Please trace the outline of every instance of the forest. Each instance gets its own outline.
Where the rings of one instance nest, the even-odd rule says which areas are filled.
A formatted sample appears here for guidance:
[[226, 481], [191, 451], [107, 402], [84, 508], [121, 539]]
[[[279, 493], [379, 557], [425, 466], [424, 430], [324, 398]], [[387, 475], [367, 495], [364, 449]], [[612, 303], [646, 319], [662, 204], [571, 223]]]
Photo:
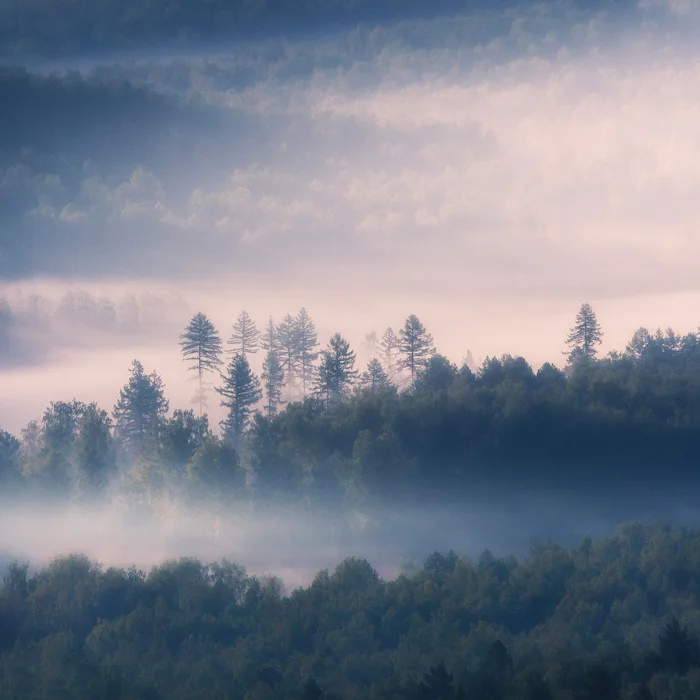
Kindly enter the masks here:
[[10, 565], [0, 589], [0, 696], [5, 700], [157, 700], [239, 700], [403, 699], [546, 700], [689, 700], [700, 696], [700, 661], [698, 599], [700, 592], [700, 531], [629, 523], [601, 540], [584, 539], [571, 550], [540, 542], [523, 559], [497, 558], [487, 551], [475, 560], [434, 551], [419, 570], [385, 582], [364, 559], [347, 558], [332, 572], [320, 570], [310, 586], [282, 596], [278, 579], [252, 576], [235, 563], [220, 561], [205, 565], [191, 558], [165, 562], [149, 570], [105, 568], [81, 555], [64, 556], [31, 575], [23, 564]]
[[[700, 445], [700, 347], [697, 335], [639, 328], [623, 351], [598, 356], [603, 331], [591, 306], [583, 303], [566, 342], [564, 369], [548, 363], [535, 371], [523, 357], [488, 357], [480, 367], [458, 366], [437, 351], [430, 333], [415, 315], [408, 316], [402, 329], [368, 337], [372, 357], [364, 369], [356, 367], [356, 353], [338, 332], [320, 349], [314, 323], [304, 309], [275, 323], [271, 318], [262, 332], [245, 311], [238, 315], [227, 343], [204, 313], [195, 314], [178, 340], [195, 388], [192, 408], [171, 409], [161, 377], [135, 360], [113, 410], [77, 401], [55, 401], [17, 436], [0, 429], [0, 479], [4, 494], [44, 495], [62, 501], [121, 496], [137, 507], [167, 497], [223, 508], [237, 499], [252, 501], [282, 497], [313, 507], [316, 502], [357, 505], [375, 496], [401, 498], [431, 491], [457, 493], [477, 483], [541, 485], [598, 489], [601, 482], [628, 490], [674, 480], [694, 480]], [[213, 398], [227, 410], [217, 435], [207, 419], [207, 407]], [[260, 377], [251, 368], [250, 359], [259, 352], [263, 362]]]

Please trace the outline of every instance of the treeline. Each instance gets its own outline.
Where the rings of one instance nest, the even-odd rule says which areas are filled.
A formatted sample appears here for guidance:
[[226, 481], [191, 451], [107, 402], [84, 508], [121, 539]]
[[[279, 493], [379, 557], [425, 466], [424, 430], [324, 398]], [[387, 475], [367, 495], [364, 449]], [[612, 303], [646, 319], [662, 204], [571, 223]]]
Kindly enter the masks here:
[[[205, 314], [195, 314], [179, 341], [197, 387], [195, 398], [202, 414], [178, 409], [171, 414], [162, 379], [136, 361], [111, 415], [99, 407], [74, 401], [52, 403], [40, 421], [32, 421], [18, 438], [0, 431], [0, 471], [4, 487], [48, 492], [61, 497], [95, 497], [109, 486], [127, 491], [131, 499], [149, 502], [165, 493], [230, 504], [231, 499], [285, 494], [311, 502], [318, 498], [358, 502], [372, 494], [415, 493], [434, 484], [452, 491], [479, 479], [557, 483], [614, 481], [643, 483], [655, 478], [694, 477], [700, 448], [700, 349], [697, 335], [639, 329], [623, 352], [596, 357], [603, 333], [592, 309], [584, 304], [569, 337], [565, 370], [546, 363], [536, 373], [522, 357], [487, 358], [479, 369], [457, 366], [435, 351], [432, 338], [419, 319], [411, 315], [397, 334], [389, 328], [374, 346], [374, 356], [362, 373], [356, 367], [356, 354], [341, 334], [335, 334], [324, 349], [319, 349], [313, 322], [304, 310], [260, 331], [245, 312], [238, 317], [226, 346]], [[220, 436], [214, 435], [204, 412], [209, 386], [213, 385], [227, 411]], [[258, 352], [264, 354], [261, 378], [252, 371], [248, 358]]]
[[448, 554], [433, 553], [418, 572], [385, 582], [365, 560], [347, 559], [332, 573], [321, 570], [309, 587], [283, 596], [279, 580], [249, 576], [242, 567], [225, 561], [207, 565], [191, 559], [167, 562], [148, 571], [103, 568], [81, 556], [64, 557], [30, 576], [25, 566], [11, 565], [0, 589], [0, 696], [5, 700], [160, 700], [320, 700], [324, 698], [367, 700], [689, 700], [700, 697], [700, 664], [698, 602], [700, 591], [700, 532], [630, 523], [599, 542], [586, 539], [570, 551], [551, 544], [536, 544], [526, 560], [498, 559], [486, 551], [475, 561]]

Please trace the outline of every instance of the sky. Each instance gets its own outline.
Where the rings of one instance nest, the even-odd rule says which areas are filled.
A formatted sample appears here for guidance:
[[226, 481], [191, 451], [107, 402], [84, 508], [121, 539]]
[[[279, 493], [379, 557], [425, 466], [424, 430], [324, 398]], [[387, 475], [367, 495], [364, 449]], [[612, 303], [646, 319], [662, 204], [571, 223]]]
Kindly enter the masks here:
[[244, 3], [150, 0], [130, 9], [121, 3], [57, 0], [7, 0], [0, 9], [0, 424], [16, 434], [52, 400], [96, 400], [109, 410], [114, 404], [134, 356], [163, 376], [172, 407], [188, 407], [191, 392], [176, 340], [192, 313], [204, 311], [227, 337], [239, 310], [246, 309], [261, 325], [305, 307], [315, 321], [323, 344], [338, 330], [360, 351], [365, 333], [399, 327], [408, 314], [417, 313], [435, 339], [437, 348], [455, 362], [507, 353], [523, 355], [536, 367], [549, 360], [561, 365], [564, 342], [581, 302], [591, 302], [604, 329], [603, 352], [623, 348], [638, 326], [694, 332], [700, 322], [699, 238], [695, 228], [700, 217], [700, 65], [695, 38], [700, 28], [700, 3], [692, 0], [500, 2], [324, 0]]

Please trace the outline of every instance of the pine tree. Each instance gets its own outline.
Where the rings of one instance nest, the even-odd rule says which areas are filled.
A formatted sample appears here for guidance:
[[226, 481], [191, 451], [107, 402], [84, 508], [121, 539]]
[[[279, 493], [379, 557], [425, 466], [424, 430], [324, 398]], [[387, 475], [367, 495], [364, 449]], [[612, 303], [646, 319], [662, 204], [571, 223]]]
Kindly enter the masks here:
[[428, 333], [416, 315], [412, 315], [407, 318], [404, 326], [399, 335], [399, 351], [403, 356], [400, 361], [400, 368], [409, 369], [411, 374], [411, 382], [415, 381], [416, 374], [426, 366], [428, 358], [435, 353], [432, 335]]
[[270, 416], [275, 414], [278, 406], [282, 403], [281, 395], [284, 382], [284, 369], [280, 360], [278, 351], [274, 349], [269, 349], [263, 362], [263, 371], [262, 375], [265, 399], [265, 408], [268, 415]]
[[377, 391], [387, 388], [390, 384], [389, 378], [381, 363], [375, 358], [368, 362], [366, 371], [361, 375], [361, 385], [364, 389], [373, 393]]
[[272, 317], [270, 316], [266, 329], [261, 338], [261, 348], [266, 351], [279, 349], [279, 344], [277, 334], [277, 328]]
[[276, 339], [279, 356], [281, 362], [284, 370], [285, 380], [289, 394], [295, 384], [299, 374], [300, 361], [299, 354], [299, 345], [297, 341], [296, 326], [295, 319], [288, 313], [277, 326], [275, 330]]
[[590, 304], [583, 303], [576, 317], [575, 325], [571, 330], [566, 342], [570, 346], [570, 350], [566, 352], [570, 364], [574, 364], [582, 360], [593, 360], [597, 352], [596, 346], [601, 343], [603, 334], [600, 325]]
[[354, 368], [356, 355], [350, 348], [349, 343], [337, 332], [330, 340], [327, 348], [321, 352], [321, 361], [316, 382], [316, 392], [324, 401], [328, 405], [344, 397], [352, 383], [357, 377], [358, 373]]
[[242, 311], [233, 326], [233, 332], [228, 342], [231, 347], [231, 355], [240, 355], [245, 358], [251, 354], [256, 354], [260, 346], [261, 335], [254, 321], [246, 311]]
[[169, 408], [169, 403], [164, 396], [163, 381], [155, 371], [149, 375], [145, 375], [143, 365], [137, 360], [133, 360], [130, 380], [120, 392], [120, 397], [113, 411], [116, 427], [116, 433], [121, 443], [130, 451], [142, 452], [146, 448], [155, 446], [160, 425]]
[[389, 377], [393, 377], [400, 368], [399, 357], [399, 340], [392, 328], [390, 327], [385, 330], [378, 347], [379, 351], [379, 357]]
[[252, 407], [263, 397], [258, 377], [253, 373], [247, 360], [243, 355], [237, 354], [231, 360], [228, 366], [227, 374], [223, 379], [223, 385], [215, 389], [222, 397], [221, 405], [229, 409], [227, 418], [220, 424], [226, 437], [236, 446], [240, 443], [252, 411]]
[[187, 370], [195, 372], [198, 383], [198, 391], [193, 401], [199, 404], [200, 417], [207, 403], [203, 377], [205, 372], [217, 369], [221, 364], [222, 341], [214, 325], [202, 312], [194, 315], [180, 338], [180, 342], [183, 360], [193, 362]]
[[305, 308], [302, 308], [295, 319], [295, 339], [297, 346], [296, 353], [298, 358], [299, 376], [301, 383], [303, 396], [306, 397], [307, 393], [307, 388], [311, 385], [315, 371], [313, 364], [318, 358], [318, 352], [316, 349], [318, 345], [318, 341], [315, 326], [308, 314]]

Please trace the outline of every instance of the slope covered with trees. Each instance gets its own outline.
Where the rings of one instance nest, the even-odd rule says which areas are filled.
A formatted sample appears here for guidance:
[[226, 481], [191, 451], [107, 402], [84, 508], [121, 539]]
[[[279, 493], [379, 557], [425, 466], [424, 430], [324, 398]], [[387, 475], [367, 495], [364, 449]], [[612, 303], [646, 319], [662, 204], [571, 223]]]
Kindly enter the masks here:
[[[433, 487], [456, 493], [477, 481], [536, 485], [590, 487], [660, 483], [674, 479], [686, 484], [696, 478], [700, 439], [700, 344], [697, 335], [638, 329], [624, 351], [597, 357], [602, 330], [591, 306], [583, 304], [568, 338], [564, 370], [547, 363], [535, 372], [523, 357], [488, 357], [479, 368], [459, 367], [435, 350], [432, 338], [419, 319], [411, 315], [399, 334], [390, 329], [367, 345], [375, 354], [364, 369], [357, 367], [356, 352], [339, 332], [319, 349], [314, 324], [305, 310], [268, 324], [263, 334], [245, 312], [235, 321], [231, 357], [224, 366], [220, 336], [204, 314], [195, 315], [181, 338], [183, 357], [198, 381], [206, 371], [228, 413], [221, 424], [221, 437], [214, 435], [206, 415], [180, 409], [171, 414], [162, 379], [136, 361], [111, 416], [98, 406], [66, 401], [55, 402], [17, 437], [0, 431], [0, 476], [4, 490], [42, 491], [65, 499], [116, 488], [127, 492], [132, 499], [150, 502], [158, 495], [215, 494], [222, 484], [246, 500], [282, 494], [307, 503], [317, 500], [355, 503], [373, 495], [421, 494]], [[260, 348], [263, 352], [261, 378], [251, 367], [247, 358]]]
[[700, 665], [698, 599], [700, 592], [700, 532], [631, 523], [600, 542], [586, 539], [570, 550], [547, 544], [535, 545], [526, 560], [498, 559], [486, 551], [475, 562], [450, 553], [432, 553], [420, 570], [384, 582], [366, 560], [347, 559], [332, 572], [320, 571], [310, 586], [285, 595], [278, 580], [248, 575], [240, 566], [226, 561], [205, 565], [190, 559], [167, 562], [148, 571], [103, 569], [80, 555], [60, 559], [31, 576], [23, 566], [11, 565], [0, 589], [0, 696], [5, 700], [163, 699], [184, 700], [340, 699], [617, 700], [688, 700], [700, 696]]

